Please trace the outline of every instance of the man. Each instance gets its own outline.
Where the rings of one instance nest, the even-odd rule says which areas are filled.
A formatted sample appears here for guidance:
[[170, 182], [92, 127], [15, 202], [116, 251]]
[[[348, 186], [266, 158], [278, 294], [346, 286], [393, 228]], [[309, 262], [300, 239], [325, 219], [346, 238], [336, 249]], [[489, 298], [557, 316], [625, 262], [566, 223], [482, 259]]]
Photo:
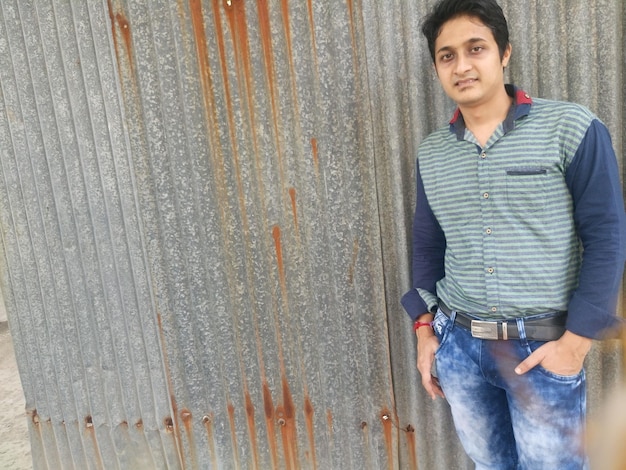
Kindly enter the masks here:
[[573, 469], [588, 468], [581, 442], [585, 415], [585, 377], [582, 365], [594, 339], [602, 338], [620, 324], [614, 312], [624, 264], [626, 237], [624, 206], [615, 155], [607, 128], [587, 110], [578, 105], [532, 98], [520, 89], [504, 83], [504, 70], [512, 55], [506, 19], [495, 0], [441, 0], [422, 24], [438, 78], [445, 92], [459, 106], [449, 125], [433, 133], [421, 144], [418, 152], [417, 199], [413, 232], [413, 287], [401, 301], [414, 322], [417, 339], [417, 363], [425, 390], [433, 398], [446, 395], [461, 442], [478, 469]]

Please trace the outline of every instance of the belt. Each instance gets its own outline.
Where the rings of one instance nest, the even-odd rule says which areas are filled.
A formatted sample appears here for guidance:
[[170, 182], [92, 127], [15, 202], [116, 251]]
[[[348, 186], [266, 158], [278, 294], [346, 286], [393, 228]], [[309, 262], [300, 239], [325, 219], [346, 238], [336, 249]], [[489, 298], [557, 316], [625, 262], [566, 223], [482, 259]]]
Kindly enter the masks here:
[[[516, 320], [506, 321], [488, 321], [478, 320], [463, 312], [456, 311], [455, 322], [464, 328], [470, 331], [473, 337], [482, 339], [497, 340], [519, 339], [520, 336]], [[558, 312], [553, 316], [536, 319], [524, 320], [524, 328], [527, 339], [541, 341], [552, 341], [561, 337], [565, 331], [565, 324], [567, 316], [567, 312]], [[438, 307], [446, 316], [451, 317], [452, 312], [443, 302], [439, 301]]]

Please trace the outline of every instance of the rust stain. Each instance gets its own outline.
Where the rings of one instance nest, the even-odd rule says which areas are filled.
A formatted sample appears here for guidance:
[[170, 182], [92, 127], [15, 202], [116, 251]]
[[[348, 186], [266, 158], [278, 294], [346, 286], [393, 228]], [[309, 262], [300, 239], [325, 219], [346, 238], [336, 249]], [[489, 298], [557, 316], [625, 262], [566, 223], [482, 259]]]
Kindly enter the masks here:
[[132, 67], [132, 45], [131, 30], [130, 25], [127, 18], [121, 13], [117, 13], [115, 17], [120, 33], [124, 41], [124, 44], [129, 62]]
[[112, 5], [111, 0], [107, 0], [107, 4], [109, 17], [111, 26], [111, 32], [117, 59], [119, 63], [119, 48], [117, 40], [117, 36], [115, 28], [116, 21], [115, 20], [115, 16]]
[[188, 438], [190, 450], [191, 460], [191, 468], [198, 468], [198, 461], [195, 443], [194, 439], [193, 426], [193, 417], [191, 412], [188, 408], [183, 408], [180, 412], [180, 417]]
[[171, 417], [167, 416], [169, 417], [165, 417], [163, 421], [166, 431], [166, 432], [170, 433], [174, 432], [174, 421]]
[[281, 241], [281, 231], [279, 226], [274, 226], [272, 233], [274, 239], [277, 262], [279, 273], [280, 282], [284, 293], [286, 293], [286, 283], [283, 258], [283, 253]]
[[314, 17], [313, 10], [313, 0], [307, 0], [307, 7], [309, 18], [309, 24], [311, 39], [312, 49], [312, 53], [314, 61], [316, 71], [318, 70], [318, 66], [316, 46], [315, 27]]
[[310, 142], [311, 144], [311, 148], [313, 161], [316, 174], [319, 178], [319, 158], [318, 143], [316, 138], [311, 138]]
[[30, 433], [33, 447], [34, 446], [36, 438], [38, 447], [43, 447], [43, 438], [39, 415], [38, 416], [37, 409], [33, 408], [34, 409], [27, 409], [26, 412], [27, 416], [29, 416], [32, 424], [30, 427], [31, 432]]
[[188, 409], [184, 408], [185, 409], [182, 409], [180, 413], [182, 422], [184, 427], [188, 433], [191, 433], [192, 429], [192, 414]]
[[382, 423], [383, 427], [383, 432], [385, 443], [388, 459], [388, 467], [390, 470], [393, 469], [393, 457], [394, 453], [393, 440], [393, 421], [391, 413], [388, 409], [383, 409], [380, 415], [380, 419]]
[[334, 426], [334, 421], [332, 411], [329, 409], [327, 409], [326, 416], [327, 423], [330, 435], [332, 437]]
[[355, 54], [356, 52], [356, 48], [355, 50], [356, 43], [356, 39], [354, 23], [354, 13], [353, 0], [346, 0], [346, 6], [347, 4], [349, 18], [348, 19], [350, 23], [350, 28], [353, 50]]
[[290, 25], [289, 18], [290, 18], [289, 11], [289, 0], [281, 0], [281, 9], [283, 20], [285, 35], [286, 42], [288, 54], [291, 65], [293, 65], [293, 51], [292, 46]]
[[272, 461], [272, 468], [278, 468], [278, 451], [275, 439], [276, 432], [275, 427], [275, 411], [270, 389], [268, 383], [264, 380], [262, 385], [265, 419], [269, 438], [268, 441], [270, 448], [270, 453]]
[[256, 435], [255, 412], [255, 408], [252, 400], [248, 390], [245, 390], [245, 401], [246, 415], [248, 424], [248, 428], [251, 444], [253, 455], [253, 468], [258, 469], [259, 467], [259, 459], [257, 441]]
[[[246, 97], [248, 116], [257, 173], [262, 174], [259, 154], [255, 107], [255, 99], [254, 84], [255, 74], [252, 70], [250, 59], [251, 54], [247, 29], [245, 5], [243, 1], [239, 0], [230, 3], [229, 7], [225, 9], [227, 24], [233, 40], [234, 56], [236, 61], [237, 81]], [[237, 158], [237, 140], [233, 130], [237, 128], [234, 123], [234, 113], [232, 105], [230, 86], [228, 79], [229, 75], [227, 67], [228, 59], [225, 49], [224, 33], [221, 22], [217, 0], [213, 0], [214, 4], [215, 22], [222, 76], [224, 77], [225, 96], [229, 119], [229, 131], [235, 159]], [[276, 105], [272, 97], [273, 123], [277, 135], [278, 131], [276, 120]], [[273, 72], [270, 72], [270, 96], [273, 97], [274, 87]], [[283, 172], [279, 149], [279, 169], [281, 177], [281, 186], [283, 179]], [[259, 14], [262, 31], [265, 23], [262, 10]], [[261, 197], [262, 212], [265, 213], [265, 202]], [[243, 196], [239, 201], [243, 204]], [[245, 214], [245, 206], [241, 209]], [[239, 189], [242, 196], [244, 191]], [[234, 164], [239, 165], [236, 159]]]
[[[353, 67], [356, 79], [355, 82], [357, 88], [360, 88], [360, 80], [357, 78], [360, 77], [357, 46], [356, 31], [354, 21], [354, 9], [353, 0], [346, 0], [347, 7], [348, 11], [350, 27], [350, 31], [352, 50]], [[357, 97], [360, 93], [360, 90], [357, 89]]]
[[[249, 119], [252, 131], [255, 156], [258, 160], [258, 150], [254, 112], [253, 74], [251, 70], [244, 1], [223, 0], [212, 0], [213, 33], [217, 40], [218, 55], [223, 83], [219, 93], [223, 94], [228, 124], [223, 126], [228, 133], [231, 149], [230, 153], [235, 170], [238, 201], [241, 213], [243, 231], [247, 237], [249, 233], [246, 203], [240, 165], [237, 130], [233, 105], [232, 92], [228, 67], [231, 57], [227, 54], [225, 32], [222, 22], [223, 14], [233, 39], [234, 57], [239, 87], [247, 91]], [[227, 187], [228, 179], [225, 173], [226, 164], [219, 137], [215, 134], [218, 127], [217, 111], [214, 96], [217, 92], [214, 87], [211, 71], [202, 4], [201, 0], [189, 0], [200, 71], [208, 129], [214, 143], [216, 159], [216, 178], [221, 186], [217, 193], [226, 198], [228, 193]], [[249, 436], [251, 444], [255, 468], [259, 467], [259, 458], [254, 405], [248, 391], [246, 380], [244, 375], [245, 409]], [[230, 403], [229, 414], [234, 448], [237, 449], [235, 432], [234, 407]], [[256, 337], [258, 355], [262, 372], [262, 343], [257, 330]], [[221, 218], [225, 221], [229, 216], [229, 208], [220, 203]], [[273, 452], [273, 459], [277, 462], [277, 452]], [[252, 258], [252, 254], [247, 251], [247, 257]], [[255, 330], [259, 327], [254, 320]], [[256, 319], [256, 309], [254, 313]], [[264, 381], [264, 371], [262, 377]]]
[[[295, 119], [297, 121], [299, 117], [298, 108], [299, 108], [298, 103], [296, 78], [296, 74], [294, 62], [290, 23], [289, 6], [289, 0], [281, 0], [281, 8], [283, 19], [283, 25], [288, 55], [289, 65], [290, 69], [291, 87]], [[299, 128], [299, 121], [298, 126]]]
[[288, 191], [290, 197], [294, 222], [296, 232], [298, 232], [298, 217], [297, 213], [296, 194], [296, 189], [292, 187], [290, 187]]
[[87, 432], [90, 436], [93, 447], [93, 454], [91, 455], [92, 459], [95, 455], [96, 464], [97, 468], [105, 468], [103, 463], [101, 454], [99, 448], [98, 442], [94, 427], [92, 415], [85, 416], [85, 427]]
[[314, 422], [314, 408], [310, 398], [308, 394], [305, 397], [304, 407], [304, 411], [307, 431], [309, 442], [309, 451], [311, 458], [312, 469], [317, 469], [318, 465], [317, 466], [316, 449], [315, 443]]
[[259, 26], [264, 59], [265, 63], [269, 89], [270, 91], [271, 104], [274, 117], [278, 116], [277, 115], [276, 94], [274, 70], [274, 63], [273, 50], [271, 36], [271, 29], [269, 9], [267, 0], [257, 0], [257, 4], [259, 20]]
[[[235, 167], [244, 234], [249, 232], [244, 193], [239, 166], [238, 140], [232, 96], [232, 84], [227, 80], [230, 75], [228, 67], [229, 61], [235, 61], [237, 80], [241, 92], [243, 106], [248, 106], [248, 116], [258, 172], [261, 167], [257, 140], [255, 118], [255, 74], [252, 70], [250, 46], [246, 22], [245, 2], [241, 0], [212, 0], [214, 28], [222, 74], [229, 137], [231, 142], [233, 163]], [[279, 454], [276, 444], [276, 422], [280, 425], [285, 458], [288, 468], [298, 468], [298, 463], [295, 409], [285, 375], [285, 368], [281, 340], [278, 333], [278, 352], [283, 380], [282, 405], [275, 408], [267, 382], [263, 376], [263, 403], [273, 466], [280, 468]], [[265, 63], [276, 144], [281, 188], [285, 188], [280, 136], [278, 94], [275, 77], [268, 2], [264, 0], [257, 0], [262, 53]], [[207, 115], [207, 126], [216, 128], [217, 119], [213, 96], [215, 92], [208, 59], [207, 41], [202, 12], [202, 6], [200, 0], [190, 0], [193, 25], [197, 46], [197, 52]], [[278, 270], [285, 308], [288, 312], [285, 270], [280, 227], [274, 225], [272, 232], [276, 251]], [[235, 407], [229, 402], [228, 411], [234, 450], [238, 449], [235, 432]], [[246, 406], [250, 436], [254, 436], [253, 404], [247, 401]], [[225, 34], [229, 31], [232, 38], [233, 52], [227, 54]], [[294, 217], [297, 218], [295, 191], [289, 194], [293, 202]], [[220, 175], [224, 176], [222, 155], [222, 160], [218, 166]], [[261, 352], [261, 343], [257, 333], [257, 349]], [[214, 135], [214, 141], [219, 149], [219, 138]], [[235, 454], [236, 466], [239, 466], [239, 455]], [[228, 31], [221, 24], [223, 15]], [[276, 310], [276, 325], [280, 324]], [[223, 186], [223, 195], [228, 193]], [[222, 182], [228, 181], [223, 176]]]
[[[170, 402], [173, 415], [175, 421], [177, 418], [177, 405], [175, 397], [171, 391], [174, 390], [170, 369], [165, 337], [162, 320], [162, 315], [157, 311], [157, 322], [163, 358], [164, 370], [166, 376], [168, 389], [170, 392]], [[180, 428], [177, 422], [172, 421], [172, 429], [174, 436], [174, 443], [176, 447], [180, 463], [183, 468], [185, 468], [182, 445], [182, 441], [180, 433]], [[137, 426], [143, 426], [142, 420], [139, 420]], [[165, 419], [172, 419], [170, 416]]]
[[27, 415], [29, 415], [32, 422], [35, 426], [39, 425], [40, 421], [40, 419], [36, 409], [31, 409], [33, 410], [27, 410]]
[[207, 436], [207, 442], [211, 458], [212, 468], [218, 468], [217, 454], [216, 453], [214, 436], [213, 423], [213, 415], [205, 415], [202, 419], [203, 424], [205, 428]]
[[229, 400], [227, 407], [230, 426], [231, 432], [231, 439], [233, 447], [233, 451], [234, 465], [235, 468], [240, 468], [239, 448], [236, 434], [235, 411], [234, 405]]
[[282, 405], [276, 408], [276, 414], [280, 428], [285, 458], [285, 464], [287, 469], [299, 469], [298, 461], [297, 438], [297, 433], [295, 415], [295, 408], [292, 395], [287, 381], [284, 376], [282, 379]]
[[124, 14], [115, 12], [111, 0], [107, 0], [108, 13], [110, 18], [112, 35], [118, 66], [120, 66], [120, 60], [122, 57], [120, 47], [118, 40], [118, 31], [123, 41], [127, 60], [132, 74], [134, 77], [134, 64], [132, 50], [132, 37], [130, 23]]
[[415, 430], [410, 424], [404, 429], [406, 438], [409, 455], [409, 460], [411, 470], [418, 470], [417, 459], [416, 445]]
[[274, 129], [274, 134], [281, 186], [284, 187], [284, 174], [282, 146], [279, 136], [281, 132], [278, 120], [280, 113], [278, 102], [278, 96], [275, 77], [274, 64], [275, 63], [272, 42], [271, 28], [269, 8], [267, 0], [257, 0], [257, 5], [259, 21], [259, 28], [267, 79], [267, 85], [269, 90], [270, 102], [272, 113], [272, 121]]

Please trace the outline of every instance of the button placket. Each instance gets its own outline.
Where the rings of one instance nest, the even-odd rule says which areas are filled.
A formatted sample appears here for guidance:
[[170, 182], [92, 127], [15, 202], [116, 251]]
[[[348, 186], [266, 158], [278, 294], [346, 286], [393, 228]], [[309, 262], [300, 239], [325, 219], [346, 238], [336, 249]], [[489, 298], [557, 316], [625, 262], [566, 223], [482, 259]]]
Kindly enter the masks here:
[[480, 191], [482, 225], [483, 229], [483, 261], [486, 291], [486, 299], [491, 313], [494, 314], [498, 311], [498, 293], [496, 264], [496, 238], [494, 235], [494, 228], [493, 224], [494, 220], [492, 195], [492, 178], [490, 172], [494, 170], [491, 167], [487, 149], [482, 149], [479, 151], [477, 164], [478, 172], [478, 179]]

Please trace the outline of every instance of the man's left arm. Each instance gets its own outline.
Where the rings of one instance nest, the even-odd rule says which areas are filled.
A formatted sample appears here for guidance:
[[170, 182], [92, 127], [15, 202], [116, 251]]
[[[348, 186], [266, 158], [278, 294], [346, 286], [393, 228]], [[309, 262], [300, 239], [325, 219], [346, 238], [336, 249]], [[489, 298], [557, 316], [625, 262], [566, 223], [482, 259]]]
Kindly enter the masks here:
[[548, 343], [537, 350], [516, 368], [516, 372], [521, 374], [541, 363], [547, 369], [563, 375], [572, 375], [580, 371], [584, 359], [591, 346], [591, 339], [601, 339], [620, 326], [620, 319], [615, 316], [616, 304], [624, 268], [626, 237], [626, 219], [618, 166], [608, 130], [597, 118], [590, 125], [565, 175], [565, 179], [573, 199], [576, 228], [583, 246], [583, 256], [578, 285], [570, 301], [568, 308], [567, 331], [559, 340]]

